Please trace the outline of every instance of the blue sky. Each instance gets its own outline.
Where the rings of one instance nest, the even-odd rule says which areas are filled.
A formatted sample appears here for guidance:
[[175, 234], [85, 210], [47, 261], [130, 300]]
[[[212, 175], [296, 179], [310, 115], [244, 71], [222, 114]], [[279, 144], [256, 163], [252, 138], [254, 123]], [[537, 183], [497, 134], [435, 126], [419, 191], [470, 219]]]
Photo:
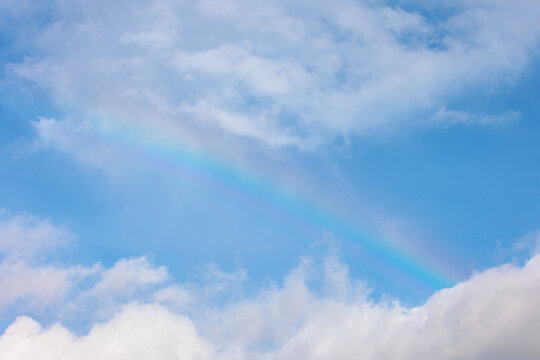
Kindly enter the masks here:
[[[325, 351], [316, 348], [321, 339], [309, 333], [328, 317], [335, 331], [348, 331], [343, 312], [351, 312], [355, 326], [407, 333], [400, 359], [451, 356], [422, 350], [414, 328], [430, 333], [450, 320], [455, 306], [464, 318], [483, 319], [480, 308], [505, 314], [517, 300], [520, 311], [485, 338], [475, 339], [475, 328], [448, 327], [464, 334], [461, 358], [488, 358], [505, 325], [528, 332], [530, 323], [524, 320], [540, 315], [528, 307], [538, 295], [537, 247], [540, 218], [539, 162], [540, 6], [534, 1], [459, 1], [449, 7], [441, 2], [363, 1], [312, 2], [176, 1], [7, 1], [0, 2], [0, 283], [6, 292], [0, 299], [1, 354], [21, 359], [32, 358], [26, 343], [71, 332], [82, 342], [100, 341], [100, 336], [122, 336], [121, 326], [141, 326], [142, 349], [125, 343], [121, 351], [153, 357], [163, 350], [184, 358], [346, 358], [361, 353], [375, 359], [385, 345], [372, 345], [367, 335], [354, 339], [329, 340]], [[539, 346], [508, 338], [499, 351], [512, 357], [535, 358]], [[58, 339], [64, 345], [43, 351], [52, 358], [98, 356], [90, 349]], [[164, 332], [185, 334], [166, 343], [154, 343], [152, 325]], [[478, 293], [508, 294], [505, 301], [481, 303]], [[248, 336], [249, 313], [257, 318], [259, 327]], [[101, 356], [109, 357], [116, 351], [104, 343]], [[400, 315], [408, 325], [394, 325]]]

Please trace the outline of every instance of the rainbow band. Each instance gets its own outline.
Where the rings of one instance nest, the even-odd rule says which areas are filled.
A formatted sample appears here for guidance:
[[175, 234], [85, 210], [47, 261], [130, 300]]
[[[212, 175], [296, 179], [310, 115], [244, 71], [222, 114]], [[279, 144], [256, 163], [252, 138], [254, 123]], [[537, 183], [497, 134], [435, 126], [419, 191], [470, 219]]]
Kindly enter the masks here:
[[[240, 197], [286, 213], [305, 223], [318, 228], [322, 227], [341, 237], [360, 245], [368, 257], [373, 259], [368, 266], [385, 276], [391, 276], [392, 271], [402, 273], [434, 289], [439, 289], [451, 286], [455, 281], [419, 257], [414, 255], [402, 245], [398, 247], [389, 241], [366, 230], [359, 229], [352, 222], [338, 217], [297, 192], [293, 192], [284, 187], [280, 187], [257, 177], [244, 169], [240, 169], [220, 159], [194, 151], [179, 143], [150, 141], [132, 128], [111, 128], [110, 123], [106, 131], [100, 131], [103, 140], [139, 153], [153, 163], [158, 162], [180, 174], [190, 182], [219, 188], [228, 194], [232, 191]], [[139, 144], [144, 144], [142, 151]]]

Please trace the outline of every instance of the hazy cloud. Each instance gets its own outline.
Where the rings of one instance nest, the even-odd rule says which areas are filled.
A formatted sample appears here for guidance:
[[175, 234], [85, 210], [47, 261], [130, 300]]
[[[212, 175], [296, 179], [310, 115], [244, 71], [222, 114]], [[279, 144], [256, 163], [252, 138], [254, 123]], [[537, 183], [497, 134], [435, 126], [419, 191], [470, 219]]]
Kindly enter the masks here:
[[[5, 68], [12, 77], [36, 83], [51, 92], [61, 107], [103, 114], [111, 121], [121, 121], [168, 136], [185, 136], [196, 142], [202, 126], [207, 141], [209, 136], [220, 137], [219, 132], [255, 139], [272, 146], [292, 145], [302, 148], [312, 148], [339, 135], [364, 135], [377, 134], [409, 124], [440, 122], [493, 122], [515, 113], [468, 116], [459, 109], [445, 111], [448, 100], [467, 89], [487, 89], [514, 79], [525, 71], [531, 59], [537, 56], [540, 33], [537, 16], [540, 11], [538, 2], [533, 0], [505, 1], [459, 1], [446, 11], [442, 3], [437, 4], [447, 15], [432, 21], [421, 13], [380, 1], [355, 2], [346, 0], [330, 3], [242, 1], [237, 0], [181, 2], [158, 0], [126, 2], [51, 2], [49, 18], [36, 41], [24, 43], [30, 56]], [[207, 127], [218, 130], [211, 135]]]

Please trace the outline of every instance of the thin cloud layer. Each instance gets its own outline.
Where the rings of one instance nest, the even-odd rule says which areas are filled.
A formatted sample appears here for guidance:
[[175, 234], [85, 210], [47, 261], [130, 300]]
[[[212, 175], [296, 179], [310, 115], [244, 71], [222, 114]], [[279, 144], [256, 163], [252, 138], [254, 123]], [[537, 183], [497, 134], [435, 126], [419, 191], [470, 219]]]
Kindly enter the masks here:
[[[245, 273], [224, 274], [211, 265], [207, 270], [206, 282], [177, 284], [170, 282], [165, 268], [150, 265], [146, 259], [121, 259], [111, 269], [95, 271], [97, 280], [90, 284], [75, 284], [71, 298], [57, 304], [58, 310], [73, 302], [86, 313], [106, 311], [91, 319], [90, 330], [81, 335], [58, 322], [46, 327], [22, 312], [0, 336], [0, 357], [12, 359], [146, 359], [150, 358], [173, 359], [421, 359], [429, 358], [446, 359], [537, 359], [540, 355], [540, 345], [537, 340], [540, 321], [540, 310], [537, 304], [540, 293], [540, 255], [535, 255], [523, 266], [508, 264], [486, 270], [451, 288], [436, 292], [421, 306], [410, 308], [395, 302], [373, 301], [362, 282], [351, 279], [347, 267], [334, 257], [328, 257], [321, 267], [306, 259], [284, 279], [283, 285], [265, 287], [252, 296], [230, 294], [245, 280]], [[58, 311], [58, 320], [70, 322], [65, 316], [80, 316], [82, 312], [69, 313]], [[310, 285], [315, 277], [323, 280], [322, 290], [315, 291]], [[227, 300], [213, 301], [217, 293]], [[36, 274], [33, 281], [47, 281]], [[0, 277], [8, 275], [0, 266]], [[88, 307], [89, 299], [99, 306]], [[32, 281], [20, 284], [32, 287]], [[119, 288], [125, 296], [118, 297]]]
[[[33, 14], [26, 6], [8, 2], [7, 12], [14, 18], [25, 16], [49, 19], [36, 32], [37, 40], [17, 39], [24, 59], [6, 65], [7, 74], [17, 81], [24, 79], [47, 90], [61, 107], [78, 112], [84, 118], [106, 117], [107, 121], [122, 122], [183, 140], [204, 143], [210, 137], [234, 136], [254, 139], [272, 146], [290, 145], [306, 149], [331, 140], [336, 136], [380, 134], [406, 125], [427, 123], [498, 122], [508, 117], [504, 114], [468, 114], [459, 109], [447, 109], [448, 101], [467, 89], [489, 90], [522, 74], [538, 51], [540, 28], [537, 21], [540, 5], [535, 0], [503, 1], [460, 1], [447, 8], [441, 3], [433, 5], [443, 15], [433, 19], [423, 14], [421, 4], [417, 11], [379, 1], [356, 2], [343, 0], [330, 4], [323, 2], [277, 2], [229, 0], [167, 1], [72, 2], [59, 0], [50, 2], [49, 11], [39, 10]], [[507, 109], [512, 119], [516, 109]], [[204, 128], [205, 139], [199, 134]]]

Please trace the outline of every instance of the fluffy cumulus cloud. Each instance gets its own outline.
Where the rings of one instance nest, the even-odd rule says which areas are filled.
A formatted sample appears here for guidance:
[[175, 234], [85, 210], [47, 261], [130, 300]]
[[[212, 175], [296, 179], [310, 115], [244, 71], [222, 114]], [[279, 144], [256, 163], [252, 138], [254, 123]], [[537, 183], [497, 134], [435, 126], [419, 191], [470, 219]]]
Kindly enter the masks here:
[[[334, 257], [328, 257], [320, 265], [306, 259], [287, 276], [281, 285], [268, 286], [249, 296], [242, 295], [226, 296], [224, 301], [211, 301], [218, 294], [229, 293], [247, 279], [243, 271], [225, 275], [214, 266], [209, 266], [201, 282], [176, 284], [170, 280], [166, 268], [152, 265], [145, 258], [120, 260], [112, 268], [95, 270], [92, 284], [73, 284], [71, 298], [57, 304], [59, 322], [44, 326], [39, 323], [39, 315], [31, 317], [22, 313], [8, 326], [0, 337], [0, 357], [8, 359], [200, 359], [441, 359], [537, 359], [540, 355], [540, 345], [537, 340], [540, 321], [540, 310], [537, 304], [540, 294], [540, 255], [534, 255], [524, 266], [509, 264], [478, 272], [468, 280], [433, 294], [423, 305], [411, 308], [398, 303], [372, 300], [362, 283], [350, 278], [347, 266]], [[43, 243], [43, 236], [30, 235], [42, 228], [45, 233], [56, 233], [49, 241], [55, 242], [62, 232], [47, 221], [27, 216], [10, 216], [0, 227], [3, 234], [10, 233], [9, 241], [33, 239], [38, 247]], [[92, 320], [88, 331], [82, 331], [65, 326], [66, 316], [81, 317], [81, 312], [66, 315], [64, 308], [73, 301], [80, 307], [89, 305], [83, 299], [98, 301], [99, 307], [85, 309], [85, 316]], [[34, 284], [43, 282], [38, 273], [32, 273], [33, 281], [21, 282], [20, 288], [28, 287], [31, 294]], [[315, 291], [310, 285], [313, 277], [323, 278], [323, 286]], [[109, 308], [105, 316], [94, 317], [90, 313], [104, 307]], [[120, 291], [125, 295], [114, 302], [108, 301]], [[5, 269], [0, 266], [0, 276], [5, 276]]]
[[79, 264], [66, 264], [53, 255], [63, 246], [72, 243], [75, 237], [67, 228], [53, 225], [49, 220], [27, 214], [15, 215], [0, 209], [0, 289], [0, 315], [5, 316], [9, 310], [24, 311], [28, 310], [38, 314], [56, 308], [61, 305], [66, 316], [74, 316], [78, 312], [93, 308], [99, 309], [104, 304], [116, 304], [131, 296], [141, 297], [149, 289], [168, 280], [168, 274], [165, 267], [153, 267], [146, 257], [121, 259], [110, 268], [105, 268], [100, 264], [83, 265]]
[[144, 359], [158, 358], [163, 359], [208, 359], [209, 347], [202, 338], [198, 336], [195, 328], [189, 319], [183, 316], [175, 315], [157, 306], [133, 306], [127, 307], [119, 314], [105, 324], [96, 325], [85, 338], [77, 338], [64, 328], [59, 325], [55, 325], [45, 330], [41, 326], [29, 317], [19, 317], [6, 331], [0, 341], [1, 353], [3, 357], [13, 359], [28, 359], [32, 358], [49, 359]]
[[500, 114], [469, 114], [459, 109], [447, 109], [447, 102], [463, 90], [477, 89], [487, 91], [522, 74], [538, 51], [540, 28], [537, 21], [540, 5], [536, 0], [457, 1], [449, 5], [438, 1], [426, 7], [424, 2], [409, 3], [377, 1], [278, 1], [208, 0], [186, 1], [152, 0], [122, 1], [79, 1], [49, 0], [46, 6], [34, 10], [24, 2], [7, 2], [4, 11], [16, 26], [18, 18], [36, 17], [39, 28], [18, 32], [22, 38], [14, 40], [21, 58], [4, 65], [10, 79], [23, 79], [48, 91], [63, 110], [75, 111], [74, 118], [102, 118], [188, 141], [209, 143], [208, 136], [255, 139], [271, 146], [291, 145], [301, 148], [311, 148], [339, 136], [379, 134], [403, 125], [425, 123], [499, 122], [517, 117], [516, 108]]
[[0, 289], [0, 312], [5, 307], [19, 300], [24, 300], [46, 304], [61, 296], [66, 292], [69, 286], [72, 271], [58, 268], [53, 266], [40, 264], [36, 258], [40, 258], [43, 254], [70, 240], [72, 236], [67, 230], [54, 226], [47, 220], [29, 215], [13, 216], [4, 210], [0, 209]]

